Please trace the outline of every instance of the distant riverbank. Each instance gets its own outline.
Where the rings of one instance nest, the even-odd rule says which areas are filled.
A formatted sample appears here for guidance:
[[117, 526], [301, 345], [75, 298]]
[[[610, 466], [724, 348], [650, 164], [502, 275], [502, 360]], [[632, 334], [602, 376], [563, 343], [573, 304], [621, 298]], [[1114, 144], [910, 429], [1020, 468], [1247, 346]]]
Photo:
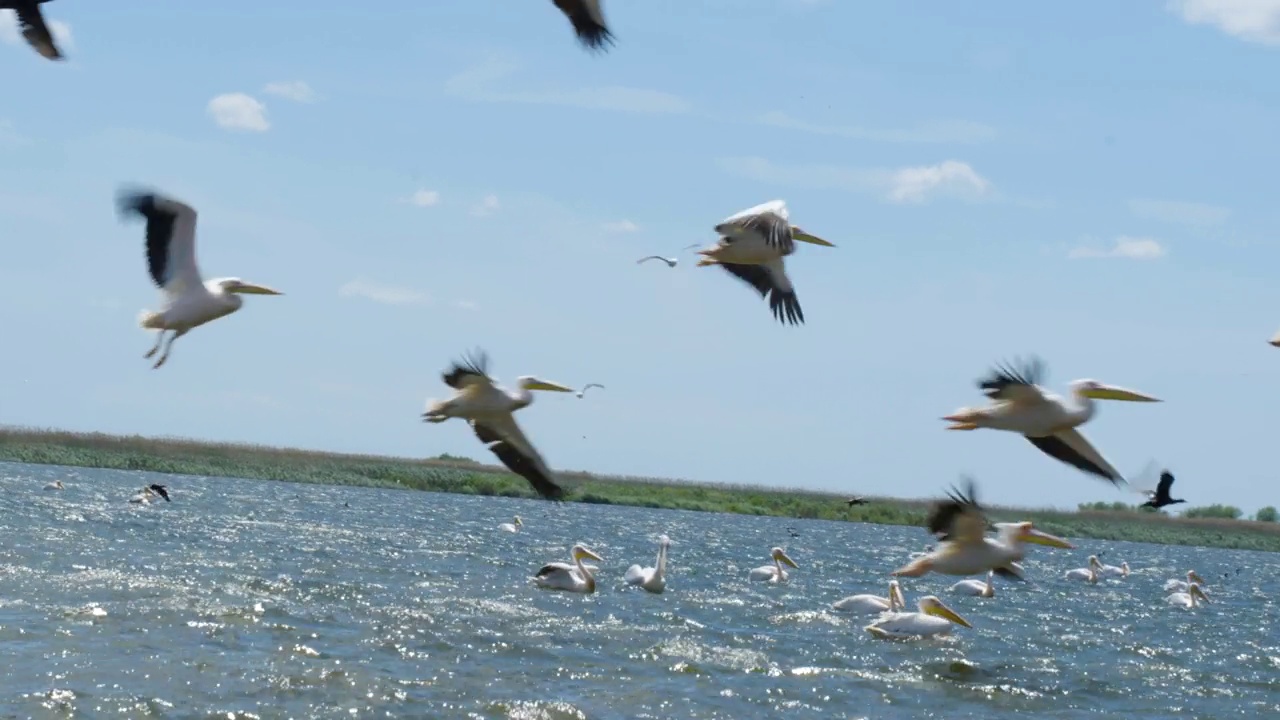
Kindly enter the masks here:
[[[0, 461], [148, 471], [177, 474], [361, 486], [514, 497], [534, 497], [526, 482], [503, 469], [462, 458], [414, 459], [341, 454], [240, 444], [221, 444], [169, 438], [130, 437], [19, 428], [0, 428]], [[697, 483], [650, 478], [603, 476], [586, 473], [560, 473], [569, 502], [577, 502], [898, 525], [922, 525], [929, 501], [871, 497], [868, 505], [847, 507], [844, 496], [799, 490]], [[1030, 520], [1043, 530], [1068, 537], [1272, 551], [1280, 551], [1280, 524], [1227, 519], [1182, 519], [1150, 513], [1115, 511], [1078, 512], [992, 507], [991, 514], [1000, 520]], [[921, 545], [929, 541], [922, 529]]]

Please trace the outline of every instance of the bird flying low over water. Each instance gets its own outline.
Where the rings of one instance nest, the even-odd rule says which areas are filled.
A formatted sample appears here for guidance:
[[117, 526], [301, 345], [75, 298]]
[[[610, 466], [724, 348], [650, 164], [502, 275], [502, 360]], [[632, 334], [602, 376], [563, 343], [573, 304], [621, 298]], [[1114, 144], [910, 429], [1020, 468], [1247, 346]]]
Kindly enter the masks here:
[[601, 384], [595, 383], [590, 383], [581, 388], [583, 389], [579, 391], [575, 394], [579, 399], [583, 398], [588, 389], [593, 387], [597, 387], [603, 389], [606, 387]]
[[526, 479], [542, 498], [560, 499], [564, 492], [556, 483], [549, 468], [515, 421], [513, 413], [533, 403], [533, 390], [564, 392], [574, 392], [571, 388], [529, 376], [517, 378], [518, 390], [511, 391], [496, 385], [487, 373], [488, 356], [481, 351], [477, 357], [468, 357], [454, 364], [442, 377], [445, 383], [457, 391], [450, 399], [443, 401], [429, 401], [427, 409], [422, 416], [425, 422], [440, 423], [454, 416], [467, 420], [478, 438], [508, 469]]
[[554, 4], [570, 21], [580, 43], [589, 50], [604, 50], [606, 44], [613, 44], [613, 36], [605, 23], [601, 7], [601, 0], [553, 0]]
[[28, 44], [42, 56], [50, 60], [62, 60], [64, 57], [54, 41], [51, 31], [44, 18], [40, 5], [51, 0], [0, 0], [0, 9], [14, 10], [21, 34]]
[[1139, 506], [1157, 509], [1174, 504], [1185, 503], [1185, 499], [1176, 499], [1171, 497], [1171, 487], [1175, 479], [1173, 475], [1167, 470], [1163, 470], [1155, 490], [1141, 490], [1140, 493], [1149, 497], [1148, 501]]
[[184, 203], [149, 192], [123, 192], [118, 200], [121, 214], [139, 216], [145, 219], [145, 248], [149, 273], [164, 295], [160, 312], [144, 311], [138, 319], [142, 328], [159, 331], [156, 344], [144, 357], [150, 358], [160, 351], [166, 331], [173, 332], [153, 368], [159, 368], [168, 358], [174, 341], [194, 328], [239, 310], [243, 306], [242, 294], [282, 295], [278, 290], [232, 278], [218, 278], [203, 282], [196, 262], [195, 247], [196, 211]]
[[722, 236], [716, 246], [698, 251], [703, 257], [696, 266], [718, 265], [732, 275], [752, 286], [762, 297], [767, 298], [773, 315], [781, 323], [797, 325], [805, 321], [793, 284], [785, 271], [784, 258], [795, 252], [795, 240], [834, 248], [832, 243], [807, 233], [789, 222], [789, 213], [783, 200], [773, 200], [740, 212], [727, 218], [714, 228]]
[[973, 430], [981, 428], [1017, 432], [1050, 457], [1111, 482], [1118, 486], [1126, 481], [1076, 429], [1094, 416], [1096, 408], [1094, 400], [1115, 400], [1137, 402], [1160, 402], [1157, 398], [1139, 392], [1086, 379], [1073, 381], [1069, 386], [1073, 396], [1070, 400], [1049, 392], [1039, 385], [1044, 373], [1043, 364], [1036, 358], [1022, 368], [998, 367], [977, 385], [993, 403], [981, 408], [963, 408], [942, 418], [952, 423], [948, 430]]
[[855, 496], [850, 498], [845, 501], [850, 508], [856, 505], [863, 505], [868, 504], [868, 500], [864, 498], [859, 496]]

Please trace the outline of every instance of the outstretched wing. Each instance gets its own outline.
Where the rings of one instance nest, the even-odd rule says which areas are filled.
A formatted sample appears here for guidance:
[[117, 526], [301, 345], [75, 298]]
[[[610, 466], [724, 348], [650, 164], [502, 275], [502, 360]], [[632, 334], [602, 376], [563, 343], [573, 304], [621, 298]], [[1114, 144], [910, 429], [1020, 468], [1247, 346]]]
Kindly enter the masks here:
[[612, 34], [605, 24], [600, 6], [600, 0], [554, 0], [554, 4], [568, 17], [579, 40], [585, 48], [601, 51], [606, 43], [613, 44]]
[[469, 421], [476, 436], [511, 471], [527, 480], [541, 497], [553, 500], [563, 499], [564, 491], [554, 480], [544, 462], [526, 438], [513, 418], [499, 420]]
[[56, 45], [38, 4], [21, 2], [14, 7], [22, 37], [42, 56], [51, 60], [60, 60], [64, 58]]
[[118, 198], [120, 212], [125, 215], [135, 215], [146, 219], [145, 245], [148, 270], [155, 284], [171, 297], [181, 296], [191, 289], [202, 284], [195, 254], [196, 211], [185, 203], [150, 192], [123, 191]]
[[[798, 325], [804, 323], [804, 316], [796, 294], [782, 268], [781, 259], [767, 265], [723, 263], [718, 263], [719, 267], [753, 287], [761, 296], [767, 298], [774, 317], [784, 324]], [[771, 267], [776, 263], [777, 268]]]
[[465, 355], [462, 360], [454, 362], [450, 368], [442, 375], [443, 381], [450, 387], [459, 390], [480, 382], [488, 383], [492, 382], [487, 373], [488, 355], [481, 349], [475, 355], [469, 354]]
[[157, 493], [167, 501], [171, 501], [165, 485], [157, 484], [153, 484], [149, 486], [151, 490]]
[[948, 541], [964, 543], [982, 542], [989, 524], [984, 511], [976, 500], [976, 486], [972, 478], [965, 477], [966, 493], [954, 487], [948, 492], [948, 499], [935, 502], [930, 508], [926, 518], [926, 528], [941, 541]]
[[978, 381], [978, 386], [988, 398], [1022, 404], [1036, 404], [1044, 401], [1044, 396], [1038, 386], [1043, 380], [1044, 371], [1043, 364], [1037, 357], [1019, 367], [1014, 367], [1007, 364], [996, 366], [988, 376]]
[[1155, 497], [1166, 500], [1171, 499], [1171, 487], [1174, 481], [1174, 475], [1166, 470], [1161, 473], [1157, 487]]
[[1047, 455], [1083, 471], [1107, 480], [1118, 487], [1125, 482], [1123, 476], [1101, 457], [1088, 441], [1075, 429], [1060, 430], [1052, 435], [1041, 437], [1026, 436], [1031, 443]]

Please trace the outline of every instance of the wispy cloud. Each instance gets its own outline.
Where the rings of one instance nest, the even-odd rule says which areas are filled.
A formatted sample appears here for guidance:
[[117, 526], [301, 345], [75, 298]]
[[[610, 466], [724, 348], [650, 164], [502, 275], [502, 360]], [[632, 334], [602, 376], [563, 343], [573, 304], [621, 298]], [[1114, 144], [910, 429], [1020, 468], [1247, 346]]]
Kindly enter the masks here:
[[935, 165], [894, 169], [854, 168], [825, 165], [782, 166], [760, 157], [732, 157], [719, 159], [718, 164], [726, 172], [759, 181], [807, 187], [840, 189], [860, 193], [873, 193], [890, 202], [905, 204], [921, 204], [941, 195], [965, 199], [977, 199], [992, 193], [993, 185], [965, 162], [948, 160]]
[[1129, 202], [1129, 208], [1134, 215], [1140, 218], [1184, 225], [1201, 226], [1219, 225], [1226, 222], [1233, 212], [1228, 208], [1214, 205], [1190, 202], [1144, 199], [1136, 199]]
[[637, 224], [627, 219], [624, 219], [619, 221], [604, 223], [602, 227], [606, 232], [615, 233], [629, 233], [636, 232], [640, 229]]
[[[10, 10], [0, 10], [0, 43], [11, 45], [23, 45], [27, 42], [21, 35], [16, 13]], [[46, 17], [46, 23], [48, 27], [56, 45], [65, 52], [74, 51], [75, 45], [71, 26], [63, 21]]]
[[408, 200], [409, 203], [419, 207], [433, 207], [439, 204], [440, 200], [440, 193], [434, 190], [418, 189]]
[[790, 116], [780, 111], [773, 111], [758, 117], [758, 122], [765, 125], [816, 134], [860, 140], [894, 143], [942, 143], [973, 144], [991, 141], [997, 136], [994, 128], [978, 123], [963, 121], [950, 121], [924, 124], [910, 129], [875, 129], [855, 126], [826, 125], [810, 123]]
[[952, 160], [948, 160], [936, 165], [903, 168], [895, 171], [892, 175], [889, 192], [889, 200], [901, 203], [923, 203], [937, 195], [955, 195], [969, 197], [985, 195], [991, 190], [991, 182], [979, 175], [968, 163]]
[[1158, 240], [1148, 237], [1118, 236], [1110, 246], [1101, 246], [1091, 243], [1083, 244], [1071, 249], [1067, 256], [1072, 259], [1115, 258], [1138, 260], [1153, 260], [1166, 256], [1166, 250]]
[[496, 195], [490, 194], [484, 197], [480, 202], [471, 209], [471, 215], [478, 217], [485, 217], [494, 214], [499, 209], [500, 205], [499, 199]]
[[263, 103], [247, 94], [237, 92], [218, 95], [209, 101], [207, 110], [219, 127], [230, 130], [257, 132], [265, 132], [271, 127], [266, 115], [266, 108]]
[[342, 285], [338, 290], [340, 297], [361, 298], [384, 304], [398, 305], [421, 304], [430, 304], [430, 298], [425, 293], [409, 288], [374, 282], [361, 277], [352, 280]]
[[319, 98], [312, 88], [305, 81], [291, 81], [289, 82], [271, 82], [264, 86], [263, 91], [266, 94], [284, 98], [298, 103], [313, 103]]
[[479, 305], [473, 301], [465, 300], [455, 300], [450, 303], [455, 308], [467, 311], [475, 311], [479, 310]]
[[531, 89], [527, 83], [510, 83], [504, 86], [503, 82], [518, 71], [518, 65], [497, 60], [490, 60], [455, 75], [445, 82], [445, 92], [472, 101], [529, 104], [557, 105], [635, 113], [662, 114], [675, 114], [689, 112], [690, 104], [676, 95], [659, 91], [621, 86], [606, 86], [572, 89]]
[[1246, 41], [1272, 45], [1280, 45], [1280, 0], [1169, 0], [1166, 5], [1168, 10], [1177, 14], [1187, 23], [1195, 25], [1212, 25], [1227, 34]]

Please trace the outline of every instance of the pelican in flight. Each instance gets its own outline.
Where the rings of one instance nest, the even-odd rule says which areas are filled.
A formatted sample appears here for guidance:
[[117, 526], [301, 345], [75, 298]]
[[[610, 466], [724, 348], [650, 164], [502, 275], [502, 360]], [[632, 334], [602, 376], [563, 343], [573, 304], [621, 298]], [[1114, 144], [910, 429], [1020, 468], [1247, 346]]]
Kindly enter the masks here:
[[1096, 584], [1100, 578], [1100, 574], [1101, 564], [1096, 555], [1089, 555], [1087, 567], [1068, 570], [1065, 574], [1065, 579], [1072, 580], [1086, 581], [1092, 584]]
[[1175, 479], [1173, 475], [1167, 470], [1163, 470], [1161, 474], [1155, 490], [1141, 490], [1140, 493], [1148, 497], [1148, 501], [1144, 503], [1139, 507], [1149, 507], [1153, 509], [1159, 509], [1174, 504], [1185, 503], [1185, 499], [1176, 499], [1171, 497], [1171, 487]]
[[480, 351], [478, 357], [468, 357], [454, 364], [443, 376], [444, 383], [457, 391], [450, 399], [443, 401], [428, 401], [427, 409], [422, 416], [425, 422], [440, 423], [452, 417], [466, 418], [479, 440], [509, 469], [527, 480], [542, 498], [561, 499], [564, 492], [556, 483], [546, 464], [515, 421], [513, 413], [533, 403], [532, 390], [563, 392], [574, 392], [571, 388], [529, 376], [517, 378], [518, 390], [510, 391], [495, 384], [487, 373], [487, 355]]
[[931, 595], [920, 598], [917, 603], [918, 612], [886, 612], [870, 624], [866, 625], [864, 629], [876, 637], [883, 639], [906, 639], [937, 636], [950, 634], [953, 623], [972, 629], [970, 623], [947, 606], [936, 596]]
[[596, 583], [593, 574], [595, 567], [584, 565], [583, 560], [588, 558], [602, 563], [604, 559], [583, 545], [575, 544], [571, 549], [572, 563], [554, 562], [543, 565], [532, 579], [535, 584], [541, 588], [582, 593], [595, 593]]
[[988, 571], [985, 582], [973, 579], [968, 579], [962, 580], [952, 585], [949, 589], [952, 593], [982, 597], [983, 598], [992, 598], [995, 596], [993, 583], [994, 571]]
[[57, 46], [50, 29], [45, 20], [40, 5], [51, 0], [0, 0], [0, 9], [8, 9], [14, 11], [21, 34], [28, 44], [47, 60], [62, 60], [64, 57]]
[[1019, 370], [1005, 367], [996, 368], [990, 376], [979, 381], [979, 388], [994, 402], [986, 407], [961, 409], [942, 418], [952, 423], [947, 430], [971, 430], [986, 428], [1020, 433], [1042, 452], [1060, 461], [1119, 485], [1125, 481], [1122, 475], [1100, 455], [1076, 428], [1091, 419], [1095, 413], [1095, 400], [1102, 399], [1141, 402], [1160, 402], [1157, 398], [1128, 389], [1103, 384], [1093, 380], [1076, 380], [1069, 384], [1073, 398], [1069, 400], [1047, 391], [1039, 385], [1044, 374], [1042, 362], [1034, 358], [1027, 366]]
[[858, 505], [865, 505], [869, 502], [866, 498], [858, 496], [850, 498], [846, 500], [846, 504], [851, 508]]
[[669, 547], [671, 542], [668, 536], [664, 534], [659, 538], [659, 549], [654, 567], [643, 568], [638, 564], [631, 565], [625, 573], [624, 578], [627, 584], [640, 587], [651, 593], [662, 593], [666, 586], [665, 574]]
[[1165, 593], [1186, 592], [1191, 585], [1199, 585], [1203, 591], [1203, 586], [1207, 584], [1205, 580], [1194, 570], [1190, 570], [1186, 573], [1185, 580], [1176, 579], [1171, 579], [1167, 580], [1163, 587]]
[[837, 611], [862, 613], [892, 611], [905, 611], [906, 605], [898, 580], [890, 580], [887, 596], [879, 596], [872, 594], [857, 594], [846, 597], [832, 603], [832, 609]]
[[672, 257], [669, 258], [657, 255], [653, 255], [651, 256], [647, 256], [638, 260], [636, 264], [641, 264], [649, 260], [660, 260], [666, 263], [671, 268], [675, 268], [679, 262], [678, 258]]
[[1185, 592], [1177, 592], [1166, 596], [1165, 602], [1171, 605], [1188, 608], [1193, 608], [1198, 606], [1202, 603], [1210, 603], [1209, 599], [1202, 589], [1200, 585], [1196, 583], [1191, 583]]
[[601, 0], [553, 0], [555, 5], [570, 21], [580, 43], [589, 50], [604, 50], [606, 43], [613, 44], [612, 34], [605, 24], [601, 8]]
[[513, 533], [519, 532], [523, 524], [520, 516], [516, 515], [511, 523], [503, 523], [498, 526], [498, 530]]
[[153, 368], [159, 368], [168, 358], [174, 341], [194, 328], [239, 310], [243, 303], [241, 294], [282, 295], [279, 291], [233, 278], [218, 278], [202, 282], [195, 254], [196, 211], [184, 203], [152, 193], [129, 193], [121, 194], [119, 205], [122, 214], [134, 214], [145, 219], [146, 254], [149, 272], [154, 282], [163, 291], [163, 307], [160, 312], [144, 311], [138, 320], [144, 329], [159, 331], [156, 344], [144, 357], [150, 358], [160, 351], [166, 331], [173, 332]]
[[1274, 347], [1280, 347], [1280, 332], [1278, 332], [1267, 342]]
[[807, 233], [789, 223], [785, 201], [773, 200], [740, 212], [722, 221], [714, 228], [721, 236], [717, 245], [697, 252], [703, 256], [696, 266], [718, 265], [731, 274], [750, 285], [763, 297], [767, 298], [772, 312], [778, 321], [795, 325], [804, 323], [804, 316], [794, 288], [785, 271], [784, 258], [794, 253], [796, 240], [834, 248], [832, 243]]
[[582, 399], [590, 388], [596, 387], [603, 389], [606, 387], [601, 384], [595, 383], [589, 383], [576, 393], [576, 396], [580, 399]]
[[773, 584], [788, 582], [789, 574], [784, 568], [784, 564], [793, 568], [799, 567], [781, 547], [773, 547], [770, 553], [773, 563], [754, 568], [749, 573], [749, 579], [753, 581], [764, 581]]
[[906, 565], [893, 572], [895, 576], [918, 577], [930, 572], [951, 575], [973, 575], [990, 571], [1012, 579], [1023, 579], [1021, 568], [1017, 563], [1025, 557], [1025, 542], [1071, 550], [1074, 546], [1064, 539], [1035, 529], [1031, 522], [1005, 523], [996, 524], [996, 538], [990, 538], [985, 535], [988, 523], [985, 513], [976, 500], [976, 488], [972, 479], [967, 479], [968, 494], [953, 488], [947, 500], [934, 502], [926, 518], [926, 527], [938, 540], [933, 550], [913, 559]]

